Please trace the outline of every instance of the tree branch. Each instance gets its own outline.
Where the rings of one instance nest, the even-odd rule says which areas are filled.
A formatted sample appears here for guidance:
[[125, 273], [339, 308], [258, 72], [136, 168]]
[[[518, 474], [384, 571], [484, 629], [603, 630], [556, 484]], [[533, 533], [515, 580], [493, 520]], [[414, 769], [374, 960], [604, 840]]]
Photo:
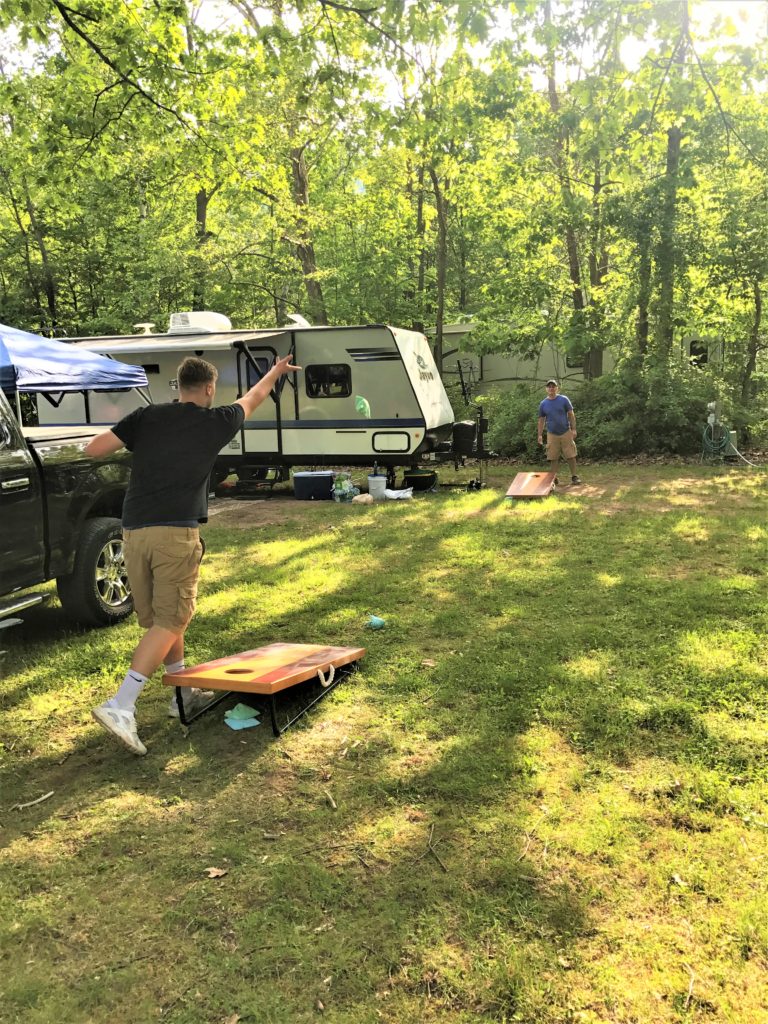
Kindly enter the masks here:
[[421, 65], [417, 58], [410, 54], [408, 52], [393, 35], [381, 26], [372, 21], [367, 15], [376, 13], [377, 8], [359, 8], [338, 3], [333, 0], [318, 0], [323, 8], [330, 7], [338, 11], [357, 15], [364, 23], [388, 40], [399, 51], [410, 61], [414, 62], [421, 67]]
[[766, 163], [755, 153], [729, 120], [729, 116], [724, 109], [717, 93], [708, 75], [700, 58], [693, 45], [693, 42], [689, 35], [688, 39], [691, 51], [696, 59], [699, 70], [714, 100], [725, 126], [727, 140], [731, 131], [759, 167], [765, 167]]
[[650, 133], [655, 118], [655, 114], [661, 94], [663, 88], [680, 46], [683, 41], [682, 35], [677, 42], [673, 51], [668, 60], [653, 103], [647, 129], [646, 134]]
[[81, 17], [86, 17], [90, 20], [96, 20], [66, 6], [58, 0], [54, 0], [54, 6], [67, 26], [91, 49], [104, 64], [111, 68], [123, 83], [129, 86], [143, 98], [157, 109], [174, 117], [186, 131], [192, 131], [195, 135], [199, 134], [185, 120], [178, 112], [166, 106], [156, 99], [117, 65], [92, 38], [75, 23], [70, 15]]

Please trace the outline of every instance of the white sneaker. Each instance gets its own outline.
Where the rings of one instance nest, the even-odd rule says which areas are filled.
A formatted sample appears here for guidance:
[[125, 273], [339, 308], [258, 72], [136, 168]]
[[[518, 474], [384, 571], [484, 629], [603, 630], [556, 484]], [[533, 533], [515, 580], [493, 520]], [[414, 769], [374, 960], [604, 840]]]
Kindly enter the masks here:
[[[202, 690], [195, 688], [190, 688], [183, 696], [183, 703], [185, 715], [194, 715], [205, 707], [214, 698], [214, 692], [209, 690]], [[176, 718], [180, 717], [176, 696], [174, 695], [169, 706], [168, 713], [168, 717]]]
[[138, 737], [135, 716], [132, 712], [104, 705], [102, 705], [92, 710], [92, 716], [94, 720], [109, 732], [130, 751], [138, 755], [146, 754], [146, 748]]

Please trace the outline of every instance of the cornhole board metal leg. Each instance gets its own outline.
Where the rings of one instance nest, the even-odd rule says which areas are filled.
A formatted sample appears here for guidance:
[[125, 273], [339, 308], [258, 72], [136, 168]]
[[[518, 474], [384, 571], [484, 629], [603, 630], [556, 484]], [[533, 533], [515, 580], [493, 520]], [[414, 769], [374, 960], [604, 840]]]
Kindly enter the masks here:
[[273, 733], [277, 738], [328, 695], [345, 678], [357, 670], [358, 662], [352, 662], [338, 669], [333, 681], [326, 687], [311, 701], [306, 704], [297, 714], [281, 727], [277, 724], [276, 703], [276, 694], [271, 694], [269, 700], [269, 708]]
[[181, 725], [188, 728], [191, 722], [205, 714], [219, 704], [229, 696], [232, 691], [226, 691], [222, 692], [212, 699], [201, 709], [191, 715], [187, 715], [183, 703], [183, 687], [175, 687], [176, 698], [179, 711], [179, 717]]
[[[266, 698], [262, 695], [249, 693], [245, 695], [259, 703], [266, 701], [269, 711], [273, 734], [277, 738], [328, 695], [342, 681], [358, 669], [358, 662], [352, 662], [338, 669], [332, 682], [326, 687], [285, 724], [280, 728], [277, 718], [277, 694], [271, 694]], [[191, 715], [187, 716], [183, 703], [183, 687], [175, 687], [180, 722], [182, 726], [188, 728], [193, 721], [205, 714], [237, 691], [224, 691], [206, 704], [203, 708]], [[291, 691], [286, 690], [279, 693], [286, 693]]]

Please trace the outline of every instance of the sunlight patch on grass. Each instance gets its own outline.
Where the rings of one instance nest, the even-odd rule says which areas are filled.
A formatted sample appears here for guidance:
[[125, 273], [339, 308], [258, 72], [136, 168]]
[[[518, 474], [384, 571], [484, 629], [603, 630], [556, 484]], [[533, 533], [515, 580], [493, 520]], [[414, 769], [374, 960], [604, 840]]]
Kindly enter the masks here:
[[599, 584], [607, 589], [611, 589], [621, 584], [623, 579], [620, 575], [601, 572], [596, 575], [596, 578]]
[[190, 750], [169, 758], [168, 759], [162, 769], [163, 774], [169, 776], [184, 776], [191, 770], [201, 767], [202, 762], [199, 753], [196, 751]]
[[678, 537], [684, 540], [694, 543], [701, 543], [707, 541], [710, 536], [710, 531], [705, 525], [704, 521], [701, 517], [695, 516], [685, 516], [677, 523], [671, 527], [671, 532]]
[[681, 661], [705, 675], [713, 675], [734, 670], [745, 658], [749, 658], [755, 642], [754, 635], [750, 638], [739, 633], [727, 632], [704, 634], [688, 632], [682, 635], [678, 643]]
[[565, 667], [567, 673], [578, 676], [587, 680], [595, 680], [602, 679], [616, 671], [615, 657], [607, 651], [592, 651], [586, 654], [568, 660]]
[[758, 580], [756, 577], [744, 574], [736, 574], [719, 580], [719, 585], [722, 592], [726, 594], [732, 593], [749, 592], [754, 591], [758, 589]]
[[751, 543], [765, 545], [768, 540], [768, 531], [762, 527], [756, 526], [746, 530], [745, 535], [746, 539]]
[[561, 517], [569, 517], [575, 514], [581, 514], [583, 510], [582, 506], [575, 501], [553, 496], [539, 500], [517, 501], [507, 500], [507, 507], [514, 515], [516, 520], [526, 523], [536, 523], [546, 520]]
[[701, 720], [706, 729], [709, 736], [723, 743], [732, 744], [743, 744], [751, 748], [757, 753], [763, 750], [768, 751], [768, 732], [764, 723], [758, 718], [748, 718], [742, 713], [737, 717], [720, 710], [713, 710], [702, 714]]
[[499, 496], [495, 490], [490, 489], [477, 492], [468, 492], [445, 500], [443, 506], [440, 510], [440, 518], [447, 522], [451, 522], [465, 519], [469, 516], [476, 515], [480, 512], [486, 511], [499, 500]]

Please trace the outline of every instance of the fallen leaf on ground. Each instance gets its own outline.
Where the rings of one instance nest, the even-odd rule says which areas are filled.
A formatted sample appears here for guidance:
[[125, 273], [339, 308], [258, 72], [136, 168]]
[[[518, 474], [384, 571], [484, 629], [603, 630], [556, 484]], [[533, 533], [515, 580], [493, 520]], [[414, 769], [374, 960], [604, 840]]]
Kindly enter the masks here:
[[424, 659], [421, 663], [422, 667], [436, 667], [436, 661], [429, 659]]
[[228, 874], [228, 869], [224, 869], [217, 867], [212, 866], [205, 869], [207, 876], [212, 879], [219, 878], [223, 877]]

